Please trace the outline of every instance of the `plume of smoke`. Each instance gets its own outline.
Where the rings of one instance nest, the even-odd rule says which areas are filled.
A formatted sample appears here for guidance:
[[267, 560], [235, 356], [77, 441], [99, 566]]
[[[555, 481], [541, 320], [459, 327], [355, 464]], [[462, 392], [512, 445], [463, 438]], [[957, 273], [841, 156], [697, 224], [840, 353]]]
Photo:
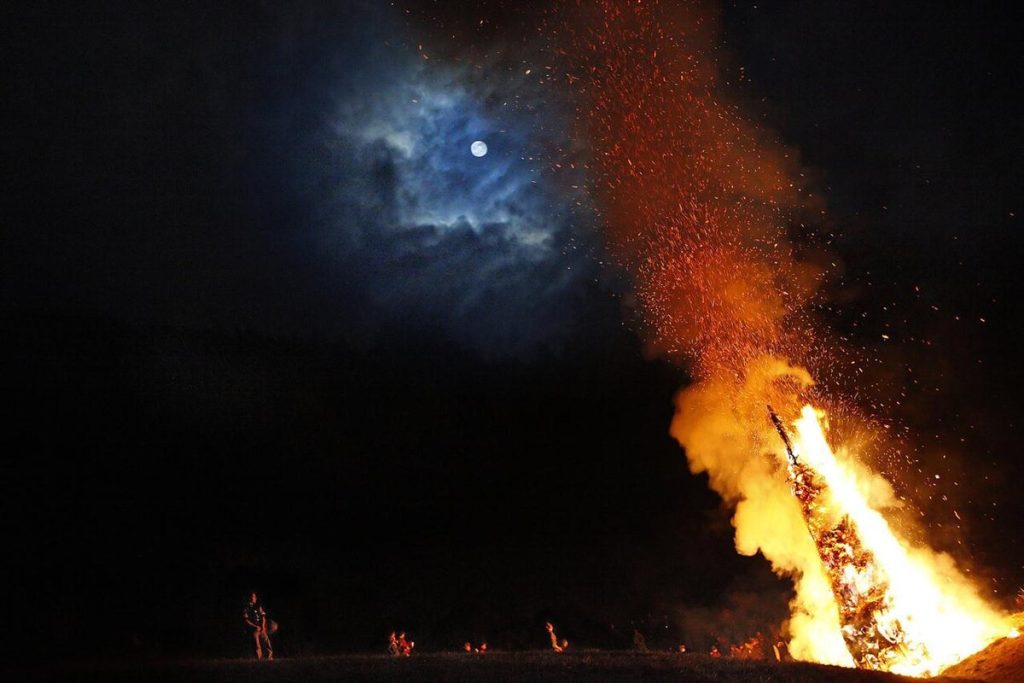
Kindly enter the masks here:
[[584, 102], [579, 109], [580, 132], [592, 142], [591, 188], [604, 214], [609, 249], [632, 276], [641, 318], [651, 350], [684, 357], [697, 379], [725, 371], [740, 372], [747, 362], [766, 353], [790, 357], [814, 338], [803, 311], [823, 276], [822, 267], [802, 257], [802, 248], [789, 238], [789, 222], [806, 210], [820, 208], [820, 201], [805, 191], [796, 155], [749, 122], [724, 92], [717, 69], [717, 20], [702, 3], [679, 3], [668, 7], [656, 2], [625, 5], [605, 0], [587, 6], [558, 24], [555, 43], [565, 58], [566, 79]]
[[[732, 376], [710, 378], [681, 391], [677, 397], [677, 411], [669, 431], [684, 447], [692, 473], [708, 473], [710, 484], [735, 510], [734, 519], [736, 551], [744, 555], [764, 554], [779, 575], [795, 578], [796, 590], [791, 606], [790, 649], [794, 657], [837, 664], [853, 665], [839, 630], [839, 616], [831, 586], [824, 572], [799, 507], [777, 467], [778, 437], [765, 419], [765, 397], [784, 398], [793, 382], [803, 388], [813, 383], [807, 371], [766, 356], [753, 363], [740, 381]], [[751, 429], [751, 425], [765, 425], [761, 430]]]
[[[650, 349], [684, 362], [695, 382], [679, 393], [670, 432], [684, 448], [693, 473], [707, 473], [711, 485], [734, 510], [735, 549], [743, 555], [764, 554], [777, 574], [792, 578], [796, 587], [788, 627], [791, 653], [797, 658], [847, 665], [854, 663], [841, 635], [835, 596], [798, 504], [778, 468], [780, 443], [766, 416], [766, 402], [776, 406], [784, 417], [793, 416], [812, 391], [812, 376], [831, 376], [836, 345], [813, 319], [809, 307], [827, 271], [806, 256], [814, 252], [791, 237], [791, 229], [808, 211], [821, 211], [821, 201], [807, 192], [796, 155], [756, 127], [726, 93], [720, 78], [716, 15], [703, 3], [625, 3], [603, 0], [565, 9], [550, 32], [564, 61], [565, 80], [581, 101], [577, 119], [593, 150], [590, 188], [603, 214], [609, 250], [632, 278], [639, 315]], [[897, 504], [889, 484], [868, 470], [851, 464], [860, 493], [876, 511]], [[933, 578], [966, 590], [967, 599], [982, 602], [946, 559], [921, 550]]]

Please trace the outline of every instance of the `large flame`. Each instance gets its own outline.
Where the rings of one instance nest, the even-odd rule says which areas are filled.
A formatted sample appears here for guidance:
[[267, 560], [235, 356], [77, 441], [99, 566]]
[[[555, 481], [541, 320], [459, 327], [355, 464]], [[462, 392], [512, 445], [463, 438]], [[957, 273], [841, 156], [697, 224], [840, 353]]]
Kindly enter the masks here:
[[[985, 602], [948, 555], [912, 545], [891, 527], [882, 513], [898, 505], [890, 484], [862, 463], [855, 453], [828, 444], [824, 412], [797, 400], [813, 384], [808, 372], [767, 356], [752, 363], [742, 378], [707, 380], [680, 392], [672, 433], [685, 448], [693, 472], [707, 472], [712, 487], [735, 506], [736, 549], [744, 555], [763, 554], [779, 574], [793, 578], [796, 590], [789, 625], [791, 653], [798, 659], [929, 676], [1011, 633], [1010, 620]], [[792, 443], [792, 461], [768, 417], [765, 400], [786, 406], [785, 430]]]
[[[898, 504], [892, 488], [853, 448], [828, 443], [822, 412], [806, 404], [842, 406], [842, 419], [870, 429], [850, 399], [858, 374], [849, 351], [809, 312], [819, 283], [835, 265], [815, 240], [802, 239], [805, 218], [823, 213], [823, 202], [808, 190], [794, 153], [753, 123], [721, 87], [716, 15], [700, 0], [675, 2], [603, 0], [566, 2], [547, 28], [563, 64], [545, 71], [578, 94], [580, 133], [593, 153], [587, 163], [592, 192], [605, 223], [609, 252], [633, 280], [636, 307], [650, 349], [684, 361], [694, 382], [679, 394], [671, 433], [684, 447], [692, 472], [708, 474], [710, 485], [733, 507], [736, 549], [744, 555], [764, 554], [778, 574], [792, 578], [795, 590], [788, 627], [790, 652], [798, 659], [922, 675], [933, 674], [1010, 631], [1008, 621], [985, 601], [947, 555], [908, 543], [885, 518]], [[765, 405], [778, 407], [783, 432], [792, 438], [795, 461], [789, 461]], [[812, 373], [828, 382], [825, 390], [813, 390]]]
[[839, 461], [827, 441], [822, 420], [824, 413], [806, 404], [794, 422], [793, 461], [786, 463], [791, 487], [801, 505], [839, 606], [842, 634], [858, 666], [913, 675], [931, 675], [979, 650], [1011, 629], [1005, 620], [946, 577], [938, 577], [927, 557], [915, 554], [893, 532], [883, 515], [871, 507], [859, 488], [855, 471]]

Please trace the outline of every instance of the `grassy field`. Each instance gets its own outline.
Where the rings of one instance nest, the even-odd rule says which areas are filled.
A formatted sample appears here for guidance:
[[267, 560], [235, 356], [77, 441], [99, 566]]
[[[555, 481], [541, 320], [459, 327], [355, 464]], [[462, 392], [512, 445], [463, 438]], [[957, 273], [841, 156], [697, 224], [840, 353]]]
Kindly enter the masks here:
[[[464, 654], [427, 654], [398, 659], [383, 656], [363, 655], [289, 659], [266, 662], [247, 660], [205, 660], [81, 665], [15, 672], [17, 680], [34, 681], [116, 683], [189, 683], [199, 681], [226, 683], [329, 683], [372, 681], [439, 681], [492, 683], [496, 681], [576, 681], [621, 682], [641, 680], [704, 683], [877, 683], [918, 680], [893, 675], [808, 664], [712, 659], [703, 655], [677, 655], [673, 654], [584, 651], [563, 655], [546, 652], [494, 653], [482, 657]], [[966, 679], [938, 678], [930, 680], [947, 682]]]

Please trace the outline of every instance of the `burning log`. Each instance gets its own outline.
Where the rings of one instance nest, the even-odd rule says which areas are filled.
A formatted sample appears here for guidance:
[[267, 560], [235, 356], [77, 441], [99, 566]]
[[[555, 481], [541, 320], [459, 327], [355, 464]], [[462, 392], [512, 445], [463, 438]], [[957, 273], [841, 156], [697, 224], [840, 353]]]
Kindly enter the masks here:
[[796, 464], [796, 459], [790, 439], [780, 419], [774, 410], [771, 405], [767, 405], [768, 412], [771, 420], [775, 428], [783, 441], [791, 467]]
[[928, 653], [923, 644], [910, 642], [899, 618], [894, 615], [888, 577], [871, 552], [863, 544], [856, 526], [846, 514], [838, 516], [831, 506], [831, 496], [827, 482], [808, 464], [797, 459], [790, 439], [778, 415], [768, 406], [769, 416], [785, 445], [788, 457], [787, 476], [791, 491], [800, 505], [803, 517], [829, 580], [839, 611], [842, 635], [849, 651], [858, 667], [879, 670], [889, 670], [894, 662], [911, 657], [927, 658]]

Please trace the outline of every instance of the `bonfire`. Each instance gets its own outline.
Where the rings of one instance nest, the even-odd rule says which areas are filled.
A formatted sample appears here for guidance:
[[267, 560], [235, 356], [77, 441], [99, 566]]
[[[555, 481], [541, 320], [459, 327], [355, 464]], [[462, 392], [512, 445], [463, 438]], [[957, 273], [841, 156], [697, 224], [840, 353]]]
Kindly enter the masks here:
[[[824, 212], [824, 200], [810, 189], [795, 154], [746, 116], [721, 82], [718, 63], [720, 41], [715, 20], [699, 3], [627, 2], [597, 0], [584, 6], [564, 3], [572, 19], [552, 26], [554, 53], [564, 59], [565, 84], [580, 96], [579, 126], [594, 153], [587, 163], [591, 191], [601, 209], [612, 260], [632, 277], [634, 309], [650, 350], [684, 364], [693, 383], [679, 393], [671, 433], [684, 448], [693, 473], [706, 473], [710, 484], [734, 510], [736, 550], [745, 555], [763, 554], [778, 574], [793, 580], [795, 592], [782, 649], [795, 659], [916, 675], [932, 675], [1012, 632], [1008, 617], [992, 605], [947, 555], [906, 539], [913, 535], [892, 526], [887, 516], [903, 503], [889, 482], [871, 468], [864, 445], [882, 443], [878, 422], [854, 396], [865, 391], [858, 378], [864, 354], [830, 331], [819, 315], [829, 301], [818, 293], [838, 267], [813, 224]], [[849, 434], [874, 435], [831, 445], [828, 440], [826, 405]], [[780, 409], [766, 416], [768, 402]]]

